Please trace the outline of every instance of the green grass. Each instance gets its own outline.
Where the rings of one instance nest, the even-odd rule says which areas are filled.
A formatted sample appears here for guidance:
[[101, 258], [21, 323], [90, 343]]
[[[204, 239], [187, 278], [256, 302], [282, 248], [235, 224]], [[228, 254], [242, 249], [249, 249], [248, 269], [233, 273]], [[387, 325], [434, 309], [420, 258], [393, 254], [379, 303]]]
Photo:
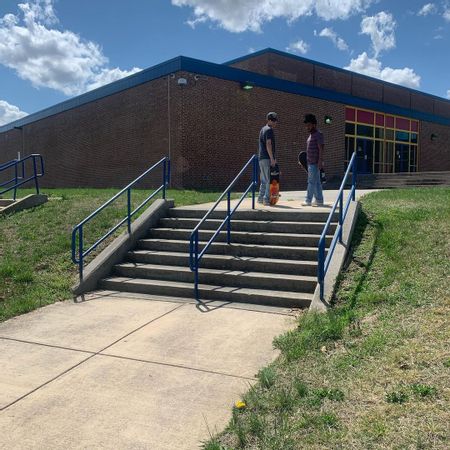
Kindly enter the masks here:
[[[70, 287], [77, 281], [77, 268], [71, 261], [71, 228], [78, 223], [115, 194], [119, 190], [111, 189], [43, 189], [43, 193], [49, 194], [49, 202], [41, 206], [6, 216], [0, 216], [0, 321], [25, 313], [44, 305], [71, 298]], [[115, 204], [107, 208], [86, 227], [84, 233], [86, 246], [92, 244], [116, 223], [126, 215], [125, 197]], [[220, 195], [216, 192], [201, 192], [181, 190], [169, 190], [166, 198], [173, 198], [177, 206], [215, 201]], [[152, 191], [139, 190], [133, 191], [132, 202], [134, 207], [138, 206]], [[20, 190], [20, 196], [24, 196], [34, 191]], [[122, 227], [116, 235], [124, 231], [126, 227]]]
[[324, 314], [301, 314], [296, 329], [274, 339], [274, 345], [282, 352], [277, 360], [258, 374], [258, 382], [242, 397], [248, 406], [242, 411], [233, 411], [233, 418], [224, 432], [212, 438], [215, 449], [447, 449], [450, 441], [448, 425], [450, 421], [450, 364], [448, 319], [450, 311], [450, 188], [424, 188], [386, 191], [371, 194], [362, 199], [362, 209], [352, 242], [352, 253], [340, 278], [333, 299], [334, 308]]

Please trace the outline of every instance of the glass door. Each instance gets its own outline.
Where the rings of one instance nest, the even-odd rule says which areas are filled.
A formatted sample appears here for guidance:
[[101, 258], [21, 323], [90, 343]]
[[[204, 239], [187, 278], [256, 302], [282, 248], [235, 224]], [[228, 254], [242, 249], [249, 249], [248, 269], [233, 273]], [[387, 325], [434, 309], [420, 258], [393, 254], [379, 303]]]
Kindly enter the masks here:
[[358, 173], [363, 174], [373, 173], [373, 147], [374, 141], [366, 139], [357, 139], [356, 147], [357, 169]]

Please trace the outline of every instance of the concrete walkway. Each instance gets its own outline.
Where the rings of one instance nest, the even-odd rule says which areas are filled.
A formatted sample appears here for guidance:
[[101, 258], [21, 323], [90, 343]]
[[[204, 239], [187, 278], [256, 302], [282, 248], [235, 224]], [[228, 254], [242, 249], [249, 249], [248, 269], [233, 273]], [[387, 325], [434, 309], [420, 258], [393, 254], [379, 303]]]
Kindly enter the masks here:
[[[293, 311], [279, 308], [215, 302], [200, 308], [194, 302], [148, 296], [98, 291], [79, 303], [68, 301], [48, 306], [0, 324], [0, 449], [147, 449], [156, 450], [197, 449], [210, 434], [223, 429], [230, 419], [231, 407], [255, 380], [258, 370], [273, 360], [277, 354], [272, 345], [273, 338], [294, 326]], [[276, 208], [300, 208], [305, 192], [286, 192]], [[331, 206], [337, 191], [325, 191], [325, 201]], [[242, 208], [251, 206], [247, 199]]]
[[223, 429], [230, 419], [231, 407], [255, 380], [255, 374], [277, 356], [271, 345], [273, 338], [294, 325], [288, 310], [247, 305], [230, 305], [214, 302], [201, 309], [189, 302], [148, 300], [143, 296], [126, 297], [112, 292], [98, 292], [79, 304], [69, 301], [55, 304], [0, 324], [0, 449], [21, 449], [198, 449], [201, 441], [208, 439], [210, 432]]

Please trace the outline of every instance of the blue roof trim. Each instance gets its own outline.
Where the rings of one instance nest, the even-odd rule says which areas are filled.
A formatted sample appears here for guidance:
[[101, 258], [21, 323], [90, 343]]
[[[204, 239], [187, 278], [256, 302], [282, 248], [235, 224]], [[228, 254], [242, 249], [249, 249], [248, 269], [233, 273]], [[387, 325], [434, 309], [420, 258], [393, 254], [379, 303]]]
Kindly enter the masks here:
[[14, 128], [23, 126], [51, 116], [106, 97], [161, 77], [180, 70], [181, 64], [181, 58], [177, 57], [119, 80], [106, 85], [45, 109], [29, 115], [0, 127], [0, 132], [5, 132]]
[[238, 62], [245, 61], [251, 58], [270, 53], [296, 60], [308, 63], [325, 68], [359, 77], [397, 88], [400, 88], [410, 92], [426, 96], [440, 101], [449, 102], [447, 99], [431, 94], [411, 88], [389, 82], [345, 69], [340, 68], [296, 55], [271, 48], [267, 48], [229, 61], [222, 64], [226, 65], [230, 65]]
[[317, 98], [398, 115], [440, 124], [450, 126], [450, 118], [444, 117], [352, 96], [350, 95], [285, 80], [220, 64], [211, 63], [187, 57], [179, 56], [130, 76], [63, 102], [0, 127], [0, 132], [6, 132], [16, 127], [20, 127], [85, 104], [115, 94], [119, 92], [178, 71], [186, 71], [237, 82], [250, 82], [257, 86], [289, 93]]
[[312, 97], [378, 111], [441, 124], [443, 125], [450, 126], [450, 118], [435, 115], [397, 106], [361, 98], [346, 94], [289, 81], [235, 68], [225, 65], [221, 65], [197, 60], [185, 57], [182, 57], [182, 70], [201, 74], [238, 82], [250, 82], [257, 86], [289, 93]]

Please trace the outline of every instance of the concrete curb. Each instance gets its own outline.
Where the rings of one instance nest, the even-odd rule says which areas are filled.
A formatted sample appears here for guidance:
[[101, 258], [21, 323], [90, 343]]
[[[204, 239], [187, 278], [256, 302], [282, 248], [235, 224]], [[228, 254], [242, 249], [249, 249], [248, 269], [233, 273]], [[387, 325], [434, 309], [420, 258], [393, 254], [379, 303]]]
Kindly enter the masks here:
[[48, 201], [47, 195], [39, 194], [32, 194], [20, 199], [19, 199], [5, 207], [0, 211], [0, 215], [4, 215], [35, 207], [45, 203]]
[[349, 206], [346, 218], [343, 227], [343, 244], [337, 243], [324, 281], [324, 300], [320, 300], [320, 287], [318, 283], [314, 292], [314, 296], [309, 308], [309, 311], [320, 312], [324, 312], [328, 309], [338, 276], [341, 270], [348, 252], [351, 240], [358, 216], [360, 208], [360, 203], [357, 201], [352, 201]]
[[73, 294], [77, 296], [96, 289], [99, 280], [110, 274], [114, 265], [122, 262], [126, 253], [135, 247], [138, 240], [143, 238], [147, 233], [149, 228], [155, 227], [160, 218], [165, 217], [169, 209], [174, 206], [174, 200], [157, 199], [131, 226], [131, 234], [126, 231], [118, 237], [92, 261], [88, 264], [84, 270], [83, 280], [72, 287]]

